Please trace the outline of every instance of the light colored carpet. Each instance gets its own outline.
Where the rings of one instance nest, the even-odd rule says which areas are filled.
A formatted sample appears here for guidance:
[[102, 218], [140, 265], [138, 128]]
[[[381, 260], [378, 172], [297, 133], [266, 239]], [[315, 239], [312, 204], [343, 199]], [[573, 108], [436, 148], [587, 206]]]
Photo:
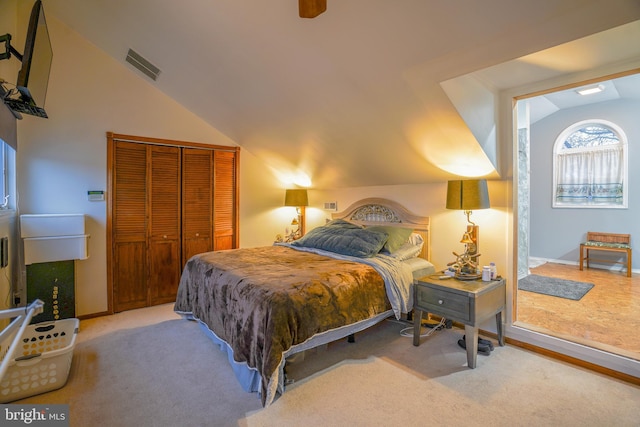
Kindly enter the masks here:
[[82, 322], [68, 383], [61, 389], [14, 403], [69, 403], [71, 426], [351, 426], [427, 425], [446, 426], [579, 426], [637, 426], [640, 387], [625, 383], [510, 346], [496, 348], [490, 356], [478, 356], [478, 367], [472, 371], [466, 367], [466, 353], [456, 344], [463, 332], [456, 329], [439, 331], [416, 347], [399, 333], [406, 325], [393, 321], [386, 321], [356, 336], [356, 343], [350, 344], [344, 340], [310, 352], [287, 367], [288, 378], [295, 380], [270, 407], [262, 409], [257, 395], [245, 393], [239, 386], [224, 356], [204, 335], [196, 323], [178, 319], [170, 304]]

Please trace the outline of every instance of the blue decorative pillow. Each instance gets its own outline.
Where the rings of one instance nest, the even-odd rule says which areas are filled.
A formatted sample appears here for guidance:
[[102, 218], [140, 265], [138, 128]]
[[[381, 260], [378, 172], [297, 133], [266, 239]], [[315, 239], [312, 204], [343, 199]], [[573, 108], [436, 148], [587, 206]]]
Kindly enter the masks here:
[[371, 257], [377, 254], [382, 248], [387, 240], [388, 235], [384, 232], [360, 228], [347, 228], [332, 226], [323, 226], [313, 229], [301, 238], [291, 243], [292, 246], [306, 247], [319, 249], [339, 254], [363, 258]]
[[330, 227], [351, 228], [355, 228], [359, 229], [363, 228], [363, 227], [357, 224], [341, 219], [334, 219], [325, 224], [325, 227]]

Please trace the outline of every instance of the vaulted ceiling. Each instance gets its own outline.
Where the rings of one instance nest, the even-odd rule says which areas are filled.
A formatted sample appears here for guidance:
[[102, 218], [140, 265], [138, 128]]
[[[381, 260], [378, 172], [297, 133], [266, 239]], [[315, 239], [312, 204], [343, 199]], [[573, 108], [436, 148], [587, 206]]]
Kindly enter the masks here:
[[[640, 20], [639, 0], [540, 0], [534, 1], [478, 0], [328, 0], [326, 12], [313, 19], [300, 19], [296, 0], [187, 0], [179, 2], [164, 0], [43, 0], [46, 16], [54, 16], [123, 64], [129, 48], [136, 51], [161, 70], [156, 82], [139, 75], [279, 172], [307, 176], [313, 188], [423, 183], [444, 180], [454, 175], [498, 177], [495, 154], [464, 121], [464, 91], [455, 92], [455, 80], [567, 42]], [[478, 74], [492, 91], [594, 66], [592, 55], [584, 50], [568, 70], [550, 61], [514, 74], [513, 68]], [[640, 45], [637, 38], [602, 50], [618, 61], [639, 54], [623, 46]], [[490, 117], [480, 118], [484, 127], [491, 129]], [[639, 35], [637, 24], [631, 34]]]

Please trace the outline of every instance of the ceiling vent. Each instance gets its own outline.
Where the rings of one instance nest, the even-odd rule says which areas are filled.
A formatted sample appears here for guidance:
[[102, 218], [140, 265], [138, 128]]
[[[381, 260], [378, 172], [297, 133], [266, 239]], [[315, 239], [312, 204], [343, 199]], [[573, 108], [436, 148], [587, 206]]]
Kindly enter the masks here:
[[160, 69], [151, 63], [139, 54], [131, 49], [129, 49], [126, 57], [126, 61], [133, 65], [137, 69], [150, 78], [155, 81], [160, 73]]

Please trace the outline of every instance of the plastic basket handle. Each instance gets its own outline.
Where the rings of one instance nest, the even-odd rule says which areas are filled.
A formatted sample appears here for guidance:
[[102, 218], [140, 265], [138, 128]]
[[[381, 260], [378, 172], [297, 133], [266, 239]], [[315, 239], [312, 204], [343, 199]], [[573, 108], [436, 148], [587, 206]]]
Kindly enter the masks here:
[[47, 332], [55, 328], [55, 324], [51, 323], [52, 324], [40, 326], [35, 328], [35, 331], [40, 332]]
[[16, 366], [23, 367], [34, 365], [40, 362], [41, 359], [39, 357], [43, 354], [40, 353], [36, 354], [25, 356], [18, 358], [15, 359]]
[[23, 366], [29, 364], [20, 363], [18, 362], [23, 362], [40, 357], [42, 354], [43, 353], [38, 353], [36, 354], [32, 354], [19, 357], [14, 359], [19, 365]]

